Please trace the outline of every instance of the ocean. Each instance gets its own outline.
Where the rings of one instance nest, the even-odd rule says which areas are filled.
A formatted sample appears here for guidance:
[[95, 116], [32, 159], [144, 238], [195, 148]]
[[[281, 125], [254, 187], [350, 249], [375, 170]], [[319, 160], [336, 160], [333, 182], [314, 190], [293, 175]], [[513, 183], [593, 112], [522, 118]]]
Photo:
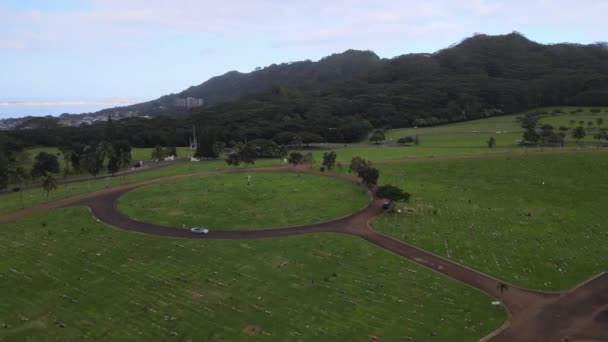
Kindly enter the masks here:
[[115, 107], [117, 105], [99, 104], [94, 105], [88, 104], [81, 105], [53, 105], [49, 106], [43, 105], [38, 105], [32, 106], [24, 105], [12, 106], [0, 105], [0, 119], [13, 118], [18, 118], [28, 116], [48, 116], [46, 115], [58, 116], [64, 113], [75, 114], [89, 113], [98, 111], [103, 109]]

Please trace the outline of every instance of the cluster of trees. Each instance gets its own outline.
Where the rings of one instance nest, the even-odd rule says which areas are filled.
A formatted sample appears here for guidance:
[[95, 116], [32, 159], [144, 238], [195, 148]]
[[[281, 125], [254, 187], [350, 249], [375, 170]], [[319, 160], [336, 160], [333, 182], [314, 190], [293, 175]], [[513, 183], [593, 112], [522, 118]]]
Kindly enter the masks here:
[[419, 139], [418, 135], [414, 135], [416, 136], [408, 136], [402, 137], [397, 140], [397, 143], [401, 145], [411, 145], [411, 144], [415, 145], [419, 145]]
[[169, 147], [165, 148], [159, 145], [152, 150], [151, 155], [151, 160], [158, 162], [159, 161], [163, 160], [168, 157], [174, 157], [174, 158], [178, 157], [177, 148], [173, 146], [174, 147]]
[[[356, 173], [359, 178], [361, 178], [363, 184], [371, 188], [376, 186], [379, 176], [379, 170], [373, 166], [371, 161], [362, 158], [357, 156], [352, 158], [349, 167], [349, 173]], [[390, 184], [385, 184], [376, 188], [375, 193], [377, 197], [389, 200], [389, 204], [388, 209], [393, 209], [395, 201], [408, 201], [410, 197], [409, 193], [404, 191], [398, 187]]]
[[544, 146], [549, 145], [553, 146], [558, 145], [563, 146], [568, 130], [573, 139], [575, 139], [578, 143], [587, 136], [588, 132], [595, 129], [597, 133], [593, 136], [598, 142], [598, 147], [600, 141], [604, 139], [608, 141], [608, 130], [602, 127], [604, 120], [600, 117], [596, 118], [595, 123], [592, 121], [587, 121], [587, 128], [584, 127], [585, 121], [579, 119], [578, 123], [574, 120], [570, 120], [570, 127], [562, 126], [556, 131], [552, 125], [548, 124], [540, 125], [538, 121], [543, 113], [528, 113], [524, 116], [520, 118], [521, 127], [525, 129], [523, 136], [523, 144], [530, 145], [539, 145]]
[[[42, 187], [48, 196], [57, 186], [57, 178], [62, 169], [63, 175], [87, 173], [94, 177], [101, 173], [105, 167], [108, 173], [112, 175], [131, 166], [131, 147], [127, 140], [116, 140], [113, 120], [109, 120], [105, 125], [104, 132], [104, 140], [87, 144], [73, 143], [59, 147], [63, 161], [59, 160], [56, 155], [45, 152], [39, 152], [35, 157], [30, 169], [27, 169], [29, 156], [24, 150], [24, 146], [12, 138], [0, 135], [0, 190], [5, 188], [10, 184], [15, 185], [14, 190], [20, 192], [23, 185], [28, 181], [41, 181]], [[63, 168], [59, 165], [63, 162]]]

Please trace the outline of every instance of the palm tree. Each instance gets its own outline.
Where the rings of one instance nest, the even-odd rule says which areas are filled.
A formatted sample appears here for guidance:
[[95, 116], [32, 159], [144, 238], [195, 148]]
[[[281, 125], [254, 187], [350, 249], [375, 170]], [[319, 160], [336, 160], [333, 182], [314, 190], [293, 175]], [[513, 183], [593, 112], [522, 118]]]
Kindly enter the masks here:
[[63, 159], [64, 163], [63, 174], [64, 179], [65, 177], [66, 179], [70, 172], [70, 163], [72, 155], [72, 151], [67, 147], [60, 147], [59, 149], [61, 152]]
[[130, 167], [132, 159], [130, 151], [122, 150], [119, 155], [118, 157], [118, 161], [120, 169], [124, 171], [123, 174], [123, 180], [126, 180], [126, 170]]
[[494, 137], [490, 137], [490, 139], [486, 142], [488, 147], [488, 148], [493, 149], [491, 148], [495, 147], [496, 143], [496, 139]]
[[97, 146], [97, 148], [101, 161], [102, 159], [102, 163], [108, 158], [114, 154], [114, 149], [111, 143], [104, 141], [100, 142]]
[[42, 189], [46, 192], [46, 196], [47, 202], [50, 192], [51, 192], [57, 188], [57, 183], [54, 177], [49, 173], [47, 173], [44, 177], [42, 184]]
[[[84, 156], [83, 160], [85, 168], [89, 174], [95, 177], [99, 174], [103, 165], [103, 160], [102, 149], [98, 148], [98, 146], [90, 145], [84, 149]], [[89, 191], [91, 190], [90, 177], [88, 183]]]
[[502, 297], [504, 292], [508, 290], [508, 285], [504, 283], [500, 282], [499, 282], [497, 286], [498, 291], [499, 289], [500, 295], [500, 299], [499, 297], [501, 304], [502, 302]]
[[163, 158], [164, 160], [165, 153], [164, 149], [160, 146], [156, 146], [152, 152], [151, 155], [151, 159], [155, 161], [161, 161]]
[[29, 175], [27, 171], [22, 167], [17, 167], [15, 168], [11, 168], [9, 171], [9, 179], [11, 179], [11, 183], [13, 183], [19, 185], [18, 189], [20, 200], [21, 208], [23, 208], [22, 188], [24, 184], [25, 180], [27, 180]]

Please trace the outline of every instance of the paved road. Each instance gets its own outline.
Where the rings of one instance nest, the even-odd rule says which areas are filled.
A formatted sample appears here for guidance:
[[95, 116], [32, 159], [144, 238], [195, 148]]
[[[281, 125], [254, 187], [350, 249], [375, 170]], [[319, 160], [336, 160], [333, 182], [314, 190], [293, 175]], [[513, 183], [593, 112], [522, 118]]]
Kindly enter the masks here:
[[[544, 292], [523, 288], [510, 284], [508, 290], [501, 295], [497, 285], [501, 282], [505, 282], [403, 242], [391, 238], [371, 229], [368, 223], [374, 217], [382, 214], [381, 201], [377, 199], [372, 200], [366, 208], [350, 216], [326, 223], [284, 228], [260, 230], [232, 231], [213, 230], [207, 235], [195, 235], [186, 230], [176, 227], [165, 226], [133, 220], [119, 211], [116, 206], [117, 199], [125, 193], [136, 188], [155, 183], [188, 177], [241, 172], [294, 172], [294, 169], [287, 167], [267, 167], [252, 169], [237, 169], [203, 172], [185, 175], [177, 175], [139, 182], [67, 199], [20, 211], [0, 217], [0, 223], [6, 222], [37, 213], [60, 207], [82, 205], [88, 206], [96, 218], [118, 228], [136, 232], [177, 238], [200, 239], [251, 239], [274, 238], [304, 234], [329, 232], [353, 235], [389, 251], [484, 292], [496, 298], [502, 297], [502, 301], [509, 313], [509, 319], [502, 328], [483, 339], [494, 341], [548, 341], [585, 340], [608, 341], [608, 274], [602, 274], [569, 292]], [[354, 176], [331, 174], [331, 176], [351, 181], [358, 181]], [[329, 176], [322, 173], [307, 169], [297, 171], [320, 175]]]

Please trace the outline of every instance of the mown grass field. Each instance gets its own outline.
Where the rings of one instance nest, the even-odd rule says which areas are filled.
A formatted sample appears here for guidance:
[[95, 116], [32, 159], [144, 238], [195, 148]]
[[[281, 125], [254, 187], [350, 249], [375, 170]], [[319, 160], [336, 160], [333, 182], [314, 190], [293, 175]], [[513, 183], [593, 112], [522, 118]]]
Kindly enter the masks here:
[[352, 237], [329, 234], [251, 241], [207, 241], [160, 238], [120, 231], [96, 222], [85, 208], [66, 208], [2, 225], [0, 232], [0, 340], [13, 341], [38, 340], [62, 340], [221, 341], [270, 340], [333, 341], [368, 341], [375, 335], [386, 341], [405, 340], [475, 341], [502, 325], [506, 315], [500, 308], [490, 305], [491, 298], [475, 290]]
[[118, 208], [128, 215], [141, 221], [177, 226], [202, 226], [214, 229], [254, 229], [283, 227], [324, 222], [351, 214], [365, 207], [370, 200], [370, 196], [364, 188], [357, 184], [331, 177], [292, 173], [256, 173], [249, 174], [252, 180], [251, 186], [247, 186], [247, 174], [229, 174], [198, 177], [193, 177], [150, 185], [128, 192], [119, 199]]
[[415, 213], [390, 215], [376, 219], [373, 223], [375, 229], [461, 263], [522, 286], [549, 290], [568, 289], [606, 269], [608, 234], [605, 224], [608, 220], [608, 204], [605, 200], [608, 188], [608, 154], [547, 155], [538, 154], [518, 157], [380, 165], [380, 182], [398, 185], [412, 193], [411, 207], [415, 209]]
[[[401, 137], [418, 135], [420, 143], [419, 147], [450, 147], [454, 148], [479, 147], [487, 147], [486, 141], [491, 137], [496, 138], [496, 147], [512, 147], [515, 142], [522, 138], [523, 131], [517, 119], [522, 114], [517, 114], [488, 118], [432, 127], [409, 128], [389, 130], [387, 134], [387, 142], [395, 143]], [[602, 127], [608, 127], [608, 108], [599, 108], [601, 113], [591, 113], [592, 108], [580, 108], [580, 113], [578, 107], [557, 107], [555, 108], [541, 108], [530, 112], [542, 112], [547, 113], [538, 121], [542, 124], [551, 124], [557, 132], [559, 126], [571, 127], [578, 126], [580, 121], [584, 121], [583, 127], [588, 128], [587, 121], [593, 121], [592, 130], [597, 129], [596, 119], [601, 117], [605, 122]], [[593, 141], [593, 134], [589, 134], [583, 141]], [[566, 141], [573, 141], [573, 139], [567, 131]], [[571, 119], [575, 121], [575, 126], [570, 124]]]
[[[190, 162], [180, 163], [162, 168], [125, 176], [107, 177], [100, 176], [97, 180], [67, 184], [59, 184], [57, 189], [50, 194], [48, 201], [57, 200], [85, 193], [143, 180], [178, 174], [185, 174], [203, 171], [216, 170], [228, 167], [223, 160], [213, 160], [215, 161]], [[23, 203], [21, 202], [19, 193], [10, 193], [0, 194], [0, 215], [16, 211], [22, 208], [27, 208], [47, 202], [46, 195], [41, 188], [36, 188], [23, 191]], [[256, 161], [255, 166], [261, 166], [280, 165], [280, 161], [268, 159]]]
[[[133, 161], [134, 160], [148, 161], [152, 160], [151, 154], [155, 148], [132, 148], [131, 153]], [[178, 158], [188, 158], [193, 154], [189, 147], [177, 147], [176, 150], [177, 150]]]

